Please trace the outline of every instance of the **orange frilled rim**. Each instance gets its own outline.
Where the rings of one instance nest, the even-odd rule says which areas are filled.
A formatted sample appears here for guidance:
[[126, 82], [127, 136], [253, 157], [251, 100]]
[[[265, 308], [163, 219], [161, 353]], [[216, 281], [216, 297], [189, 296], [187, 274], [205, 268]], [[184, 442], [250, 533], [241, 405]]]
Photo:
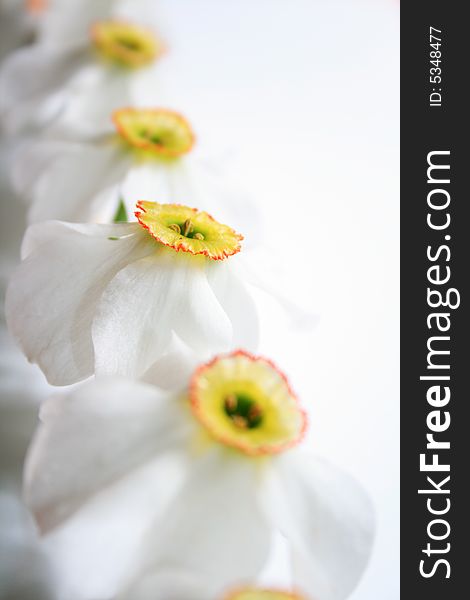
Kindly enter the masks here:
[[140, 225], [148, 231], [152, 237], [160, 243], [175, 250], [189, 253], [195, 255], [201, 255], [213, 260], [223, 260], [237, 253], [242, 249], [240, 243], [243, 237], [228, 226], [218, 222], [206, 212], [178, 204], [162, 204], [144, 201], [138, 201], [135, 215]]
[[[220, 355], [198, 368], [192, 376], [189, 387], [189, 399], [192, 410], [195, 416], [216, 441], [252, 456], [272, 455], [286, 451], [302, 441], [308, 426], [307, 414], [302, 408], [285, 375], [271, 360], [252, 354], [244, 350], [238, 350], [225, 355]], [[232, 395], [248, 398], [254, 403], [263, 419], [258, 428], [248, 429], [241, 429], [232, 423], [224, 409], [224, 399]]]

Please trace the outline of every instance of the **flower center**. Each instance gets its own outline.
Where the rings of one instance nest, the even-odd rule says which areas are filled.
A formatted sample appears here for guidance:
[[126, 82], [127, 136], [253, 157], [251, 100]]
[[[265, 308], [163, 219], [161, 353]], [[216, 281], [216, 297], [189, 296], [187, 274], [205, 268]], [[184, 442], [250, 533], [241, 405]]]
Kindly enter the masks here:
[[119, 134], [130, 146], [154, 155], [171, 158], [180, 156], [190, 151], [194, 143], [194, 134], [189, 124], [184, 117], [173, 111], [162, 109], [138, 109], [126, 108], [114, 112], [113, 120]]
[[105, 21], [94, 24], [91, 31], [91, 36], [95, 46], [102, 57], [124, 67], [136, 68], [151, 64], [163, 51], [163, 47], [160, 41], [158, 41], [153, 32], [143, 27], [137, 25], [119, 21]]
[[261, 425], [263, 417], [262, 410], [257, 403], [247, 396], [240, 394], [232, 393], [227, 395], [224, 401], [224, 406], [226, 414], [232, 421], [235, 426], [244, 429], [250, 429], [258, 427]]
[[307, 425], [305, 412], [299, 407], [298, 401], [291, 389], [285, 376], [268, 360], [253, 356], [243, 351], [237, 351], [232, 354], [218, 357], [198, 369], [193, 376], [190, 385], [190, 400], [192, 409], [196, 417], [217, 441], [237, 449], [249, 455], [271, 454], [283, 451], [299, 442], [303, 436]]
[[159, 242], [178, 251], [187, 252], [196, 255], [203, 255], [214, 260], [222, 260], [240, 251], [242, 236], [226, 225], [221, 224], [211, 217], [208, 213], [181, 205], [171, 204], [161, 204], [143, 201], [138, 201], [137, 206], [136, 217], [140, 224]]
[[302, 597], [296, 594], [281, 591], [252, 588], [245, 588], [247, 589], [240, 590], [228, 596], [225, 600], [303, 600]]

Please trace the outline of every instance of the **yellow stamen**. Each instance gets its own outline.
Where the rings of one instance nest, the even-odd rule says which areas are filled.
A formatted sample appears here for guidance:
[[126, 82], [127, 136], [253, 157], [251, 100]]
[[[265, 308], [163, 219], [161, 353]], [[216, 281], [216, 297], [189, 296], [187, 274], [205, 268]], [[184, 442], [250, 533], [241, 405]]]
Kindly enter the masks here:
[[243, 429], [247, 429], [248, 427], [248, 421], [245, 417], [237, 415], [234, 415], [230, 417], [233, 423], [239, 428]]
[[253, 404], [249, 410], [248, 415], [248, 420], [252, 422], [253, 422], [260, 418], [262, 414], [262, 412], [259, 406], [255, 404]]
[[238, 403], [237, 398], [235, 394], [229, 394], [225, 399], [225, 408], [229, 411], [235, 411]]
[[186, 237], [190, 236], [189, 235], [193, 230], [194, 229], [190, 219], [188, 219], [184, 222], [183, 227], [183, 235]]

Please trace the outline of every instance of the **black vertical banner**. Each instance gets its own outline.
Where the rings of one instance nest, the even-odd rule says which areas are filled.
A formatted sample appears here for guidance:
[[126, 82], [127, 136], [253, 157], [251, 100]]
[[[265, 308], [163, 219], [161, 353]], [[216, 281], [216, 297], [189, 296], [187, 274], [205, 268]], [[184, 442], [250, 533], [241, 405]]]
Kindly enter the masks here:
[[464, 15], [468, 8], [465, 4], [451, 1], [420, 0], [401, 4], [401, 350], [401, 599], [451, 600], [470, 596], [468, 589], [470, 575], [467, 509], [470, 504], [470, 421], [468, 415], [470, 368], [468, 281], [470, 277], [470, 158], [469, 148], [470, 126], [468, 25]]

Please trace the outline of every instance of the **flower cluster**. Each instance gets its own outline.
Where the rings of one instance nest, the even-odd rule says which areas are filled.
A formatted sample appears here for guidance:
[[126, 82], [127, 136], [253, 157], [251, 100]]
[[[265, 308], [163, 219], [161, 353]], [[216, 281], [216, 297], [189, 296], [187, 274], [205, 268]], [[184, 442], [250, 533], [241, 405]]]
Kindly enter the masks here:
[[[142, 80], [151, 81], [158, 94], [158, 66], [168, 48], [152, 22], [155, 6], [142, 0], [53, 0], [26, 3], [36, 18], [36, 42], [13, 52], [0, 69], [0, 114], [4, 130], [21, 141], [12, 164], [12, 182], [17, 193], [27, 202], [29, 226], [22, 242], [22, 261], [11, 278], [4, 305], [9, 329], [29, 361], [38, 365], [51, 385], [70, 387], [44, 401], [24, 468], [24, 497], [46, 544], [55, 556], [60, 598], [144, 600], [343, 600], [353, 591], [368, 561], [373, 535], [372, 511], [366, 494], [351, 477], [302, 449], [309, 418], [285, 376], [271, 361], [257, 355], [259, 320], [252, 282], [239, 258], [246, 235], [249, 239], [256, 209], [232, 183], [197, 157], [194, 128], [179, 111], [156, 105], [140, 92]], [[274, 536], [282, 534], [289, 556], [291, 577], [282, 590], [259, 581], [268, 560]], [[83, 539], [88, 545], [108, 548], [102, 562], [90, 565], [76, 548]]]

